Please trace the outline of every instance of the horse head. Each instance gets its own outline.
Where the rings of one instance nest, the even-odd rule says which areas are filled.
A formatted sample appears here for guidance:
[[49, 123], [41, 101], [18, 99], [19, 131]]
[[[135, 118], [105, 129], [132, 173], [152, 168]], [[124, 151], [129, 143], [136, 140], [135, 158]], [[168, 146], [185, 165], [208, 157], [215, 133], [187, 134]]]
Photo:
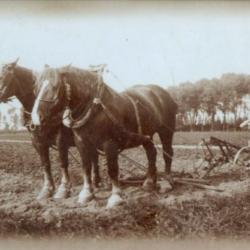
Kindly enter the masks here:
[[36, 84], [37, 88], [37, 95], [35, 103], [33, 107], [32, 114], [32, 120], [35, 125], [50, 125], [53, 119], [53, 118], [61, 116], [61, 122], [63, 118], [63, 113], [68, 106], [71, 110], [73, 115], [79, 115], [79, 112], [84, 114], [84, 109], [88, 107], [92, 102], [96, 94], [99, 81], [99, 76], [96, 72], [92, 72], [88, 70], [79, 69], [70, 65], [59, 68], [54, 68], [46, 67], [41, 74]]
[[7, 102], [10, 97], [15, 96], [16, 91], [15, 84], [17, 80], [16, 79], [15, 74], [15, 70], [17, 66], [18, 58], [17, 60], [11, 63], [5, 64], [2, 67], [0, 71], [0, 101], [5, 102], [6, 100]]
[[46, 64], [45, 67], [38, 78], [37, 78], [35, 91], [36, 93], [36, 99], [32, 111], [32, 120], [35, 125], [49, 125], [54, 117], [60, 115], [60, 112], [62, 112], [65, 106], [65, 92], [66, 94], [65, 85], [65, 79], [62, 68], [58, 69], [50, 67]]

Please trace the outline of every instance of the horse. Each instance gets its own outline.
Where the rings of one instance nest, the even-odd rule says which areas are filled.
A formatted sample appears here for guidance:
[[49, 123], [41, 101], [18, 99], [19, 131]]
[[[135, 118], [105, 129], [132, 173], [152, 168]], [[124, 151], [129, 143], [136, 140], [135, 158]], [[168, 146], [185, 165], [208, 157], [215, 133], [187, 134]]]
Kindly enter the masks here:
[[[5, 102], [10, 100], [8, 99], [15, 96], [19, 100], [23, 107], [23, 116], [24, 124], [28, 129], [31, 135], [32, 143], [40, 157], [41, 164], [44, 170], [44, 182], [43, 187], [37, 197], [37, 199], [42, 199], [51, 197], [55, 191], [55, 187], [51, 171], [51, 167], [49, 155], [49, 148], [53, 146], [57, 146], [59, 154], [60, 167], [61, 171], [61, 182], [57, 191], [54, 195], [54, 198], [67, 198], [70, 194], [71, 184], [68, 172], [68, 151], [70, 146], [75, 146], [72, 130], [64, 126], [62, 126], [61, 121], [55, 123], [55, 126], [50, 126], [49, 130], [42, 127], [35, 127], [31, 121], [31, 113], [35, 100], [35, 95], [34, 91], [35, 87], [36, 75], [29, 69], [17, 65], [17, 61], [3, 65], [0, 75], [0, 102]], [[100, 181], [98, 161], [98, 156], [95, 151], [92, 156], [93, 172], [93, 181], [96, 187], [98, 186]]]
[[172, 144], [172, 140], [175, 129], [175, 125], [177, 105], [166, 90], [156, 85], [138, 85], [130, 88], [125, 91], [118, 93], [108, 86], [101, 78], [89, 71], [70, 66], [69, 67], [53, 68], [44, 69], [41, 73], [37, 86], [37, 97], [32, 112], [32, 120], [34, 124], [48, 126], [55, 117], [60, 113], [64, 111], [64, 115], [61, 115], [61, 119], [67, 119], [71, 121], [71, 126], [75, 139], [76, 145], [81, 157], [84, 183], [82, 189], [79, 194], [78, 202], [85, 205], [94, 198], [90, 172], [91, 167], [89, 154], [90, 156], [94, 150], [99, 149], [103, 151], [106, 157], [109, 177], [112, 185], [112, 191], [107, 203], [107, 208], [111, 208], [123, 203], [121, 189], [118, 178], [119, 171], [118, 160], [119, 153], [124, 149], [136, 147], [142, 145], [146, 152], [148, 160], [148, 168], [143, 187], [147, 190], [155, 189], [157, 176], [156, 171], [156, 156], [157, 152], [152, 141], [152, 136], [157, 132], [161, 140], [164, 152], [163, 156], [165, 161], [165, 172], [166, 176], [170, 176], [171, 164], [173, 153]]

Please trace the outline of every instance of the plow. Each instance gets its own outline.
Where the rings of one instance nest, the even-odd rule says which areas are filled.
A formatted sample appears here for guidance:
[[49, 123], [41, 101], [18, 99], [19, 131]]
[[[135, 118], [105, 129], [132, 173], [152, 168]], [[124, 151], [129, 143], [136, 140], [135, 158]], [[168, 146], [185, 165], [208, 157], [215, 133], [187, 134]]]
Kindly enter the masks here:
[[244, 167], [248, 169], [250, 166], [250, 146], [248, 145], [244, 147], [239, 146], [212, 136], [207, 140], [203, 139], [202, 140], [200, 144], [203, 154], [203, 160], [208, 163], [208, 167], [206, 171], [202, 176], [202, 178], [206, 178], [214, 168], [219, 168], [225, 164], [229, 164], [233, 166], [234, 167], [241, 166], [239, 167]]
[[[225, 140], [223, 140], [213, 136], [209, 137], [211, 138], [206, 139], [202, 138], [199, 144], [199, 148], [202, 152], [202, 162], [203, 163], [199, 164], [198, 175], [197, 177], [173, 177], [171, 182], [175, 185], [176, 184], [187, 185], [203, 189], [211, 190], [219, 192], [222, 192], [223, 190], [214, 186], [210, 185], [210, 181], [208, 178], [211, 172], [216, 169], [219, 169], [223, 166], [229, 165], [234, 168], [240, 167], [244, 170], [250, 170], [250, 145], [242, 147], [234, 144]], [[130, 185], [141, 185], [145, 179], [145, 175], [141, 176], [130, 176], [126, 178], [121, 179], [121, 184], [125, 186]], [[119, 154], [124, 158], [141, 169], [146, 171], [146, 167], [130, 158], [124, 154]], [[164, 180], [164, 173], [158, 173], [158, 179]], [[205, 170], [201, 168], [206, 164]]]
[[[196, 167], [195, 174], [184, 174], [180, 173], [176, 176], [175, 172], [171, 180], [172, 184], [192, 186], [198, 188], [222, 192], [223, 190], [215, 186], [211, 185], [211, 181], [210, 174], [215, 170], [224, 167], [240, 168], [244, 171], [250, 170], [250, 144], [243, 147], [221, 139], [213, 136], [207, 139], [202, 138], [197, 147], [202, 154], [199, 157], [201, 161]], [[146, 166], [132, 158], [123, 152], [122, 151], [119, 155], [122, 159], [130, 163], [134, 168], [128, 169], [121, 168], [120, 182], [123, 187], [131, 186], [141, 186], [143, 183], [146, 177], [147, 166]], [[157, 186], [160, 189], [166, 179], [169, 181], [166, 177], [164, 172], [158, 172], [157, 176], [159, 181]], [[71, 157], [77, 164], [81, 164], [79, 160], [71, 151], [69, 151]], [[13, 140], [4, 140], [4, 142], [20, 142]], [[162, 148], [157, 146], [157, 149], [163, 152]], [[57, 151], [57, 148], [53, 147], [53, 149]], [[29, 143], [29, 141], [23, 141]], [[138, 172], [140, 169], [140, 175]]]

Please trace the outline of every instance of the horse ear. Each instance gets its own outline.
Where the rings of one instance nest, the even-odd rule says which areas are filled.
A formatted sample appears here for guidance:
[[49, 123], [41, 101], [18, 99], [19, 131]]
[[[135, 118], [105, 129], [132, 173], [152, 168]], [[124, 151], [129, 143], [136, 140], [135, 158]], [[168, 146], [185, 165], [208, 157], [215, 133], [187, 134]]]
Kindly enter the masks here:
[[63, 67], [63, 70], [67, 70], [66, 71], [70, 69], [72, 65], [72, 63], [69, 64]]
[[16, 67], [19, 60], [19, 56], [15, 61], [11, 63], [11, 65], [13, 68]]
[[58, 69], [58, 73], [63, 77], [64, 77], [71, 67], [71, 64], [64, 66]]

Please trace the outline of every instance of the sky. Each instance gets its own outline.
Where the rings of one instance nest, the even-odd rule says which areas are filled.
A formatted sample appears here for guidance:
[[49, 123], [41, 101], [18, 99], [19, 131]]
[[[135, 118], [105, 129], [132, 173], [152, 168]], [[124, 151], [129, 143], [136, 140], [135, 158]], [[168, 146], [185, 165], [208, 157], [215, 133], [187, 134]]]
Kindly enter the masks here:
[[118, 1], [10, 1], [0, 1], [0, 64], [7, 63], [13, 61], [19, 56], [19, 65], [38, 71], [42, 70], [45, 64], [55, 67], [71, 64], [78, 67], [86, 68], [90, 65], [106, 63], [109, 71], [105, 73], [104, 78], [107, 84], [119, 91], [135, 84], [147, 84], [154, 83], [165, 87], [187, 81], [196, 81], [202, 78], [220, 77], [224, 73], [232, 72], [250, 74], [250, 2], [230, 1]]

